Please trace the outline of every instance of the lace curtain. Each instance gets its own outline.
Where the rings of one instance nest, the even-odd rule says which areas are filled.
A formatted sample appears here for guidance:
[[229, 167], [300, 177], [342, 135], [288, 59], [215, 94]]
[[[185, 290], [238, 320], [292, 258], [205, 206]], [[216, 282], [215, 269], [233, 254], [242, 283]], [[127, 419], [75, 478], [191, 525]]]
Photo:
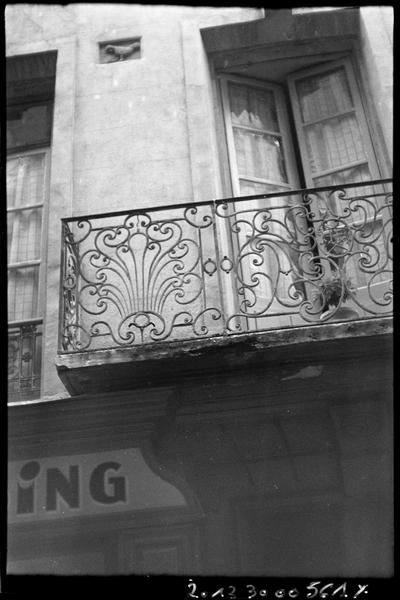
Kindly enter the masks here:
[[[239, 187], [242, 196], [283, 191], [289, 189], [289, 183], [284, 148], [284, 140], [278, 116], [277, 99], [274, 90], [264, 89], [228, 82], [230, 117], [232, 127]], [[287, 246], [284, 241], [288, 233], [282, 225], [285, 221], [287, 198], [283, 197], [271, 199], [246, 203], [250, 211], [243, 216], [238, 234], [242, 257], [240, 263], [247, 293], [246, 297], [249, 301], [249, 313], [261, 313], [271, 300], [273, 311], [280, 312], [286, 308], [280, 302], [287, 302], [288, 290], [293, 281]], [[269, 233], [255, 231], [251, 225], [258, 209], [271, 209], [271, 218]], [[254, 219], [259, 224], [261, 216]]]
[[43, 207], [45, 188], [45, 152], [11, 158], [7, 162], [8, 238], [8, 317], [9, 321], [16, 321], [30, 319], [41, 316], [39, 304], [39, 272], [41, 256], [41, 236]]

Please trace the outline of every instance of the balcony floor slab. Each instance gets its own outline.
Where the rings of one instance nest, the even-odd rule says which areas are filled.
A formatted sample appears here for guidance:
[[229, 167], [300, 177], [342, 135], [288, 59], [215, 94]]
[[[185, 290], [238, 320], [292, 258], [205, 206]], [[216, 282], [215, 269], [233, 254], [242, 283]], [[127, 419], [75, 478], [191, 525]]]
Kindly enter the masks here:
[[371, 340], [385, 351], [391, 350], [392, 317], [381, 317], [343, 322], [339, 322], [260, 332], [181, 341], [150, 344], [127, 348], [117, 348], [71, 353], [59, 353], [55, 359], [59, 376], [71, 395], [131, 389], [148, 385], [163, 385], [181, 377], [221, 373], [225, 371], [255, 368], [260, 368], [278, 363], [300, 363], [320, 356], [336, 358], [340, 356], [362, 355], [369, 351]]

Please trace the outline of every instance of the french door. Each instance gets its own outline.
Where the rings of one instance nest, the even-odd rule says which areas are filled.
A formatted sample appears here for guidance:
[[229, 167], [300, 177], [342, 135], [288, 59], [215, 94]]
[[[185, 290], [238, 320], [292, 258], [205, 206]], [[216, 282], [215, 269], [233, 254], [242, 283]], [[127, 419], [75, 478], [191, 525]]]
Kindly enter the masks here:
[[[353, 68], [349, 60], [332, 62], [324, 67], [315, 67], [289, 77], [288, 84], [307, 187], [335, 186], [379, 179], [380, 175], [372, 142]], [[325, 261], [325, 270], [333, 275], [340, 269], [342, 278], [350, 280], [356, 292], [351, 302], [358, 310], [375, 311], [388, 290], [391, 267], [390, 239], [391, 211], [387, 190], [382, 184], [348, 188], [344, 191], [320, 193], [311, 204], [315, 217], [320, 256], [329, 258]]]
[[[308, 211], [300, 194], [286, 196], [283, 192], [301, 188], [297, 164], [301, 165], [307, 188], [351, 184], [376, 179], [380, 176], [355, 76], [349, 60], [340, 60], [290, 74], [287, 81], [288, 97], [284, 94], [283, 86], [228, 76], [221, 77], [222, 99], [233, 193], [237, 197], [278, 192], [276, 197], [258, 200], [238, 201], [229, 224], [237, 279], [236, 293], [239, 298], [238, 313], [247, 317], [247, 327], [257, 329], [296, 324], [299, 319], [297, 307], [302, 299], [310, 300], [318, 288], [314, 275], [317, 263], [325, 278], [339, 276], [351, 280], [358, 306], [373, 311], [371, 298], [382, 293], [387, 285], [386, 266], [388, 255], [385, 225], [388, 217], [384, 186], [380, 185], [349, 189], [345, 196], [337, 191], [310, 193]], [[307, 236], [310, 216], [313, 220], [316, 239], [312, 240]], [[298, 164], [294, 153], [295, 137], [299, 149]], [[289, 110], [293, 115], [295, 127], [290, 129]]]
[[[283, 89], [279, 86], [240, 78], [224, 77], [221, 81], [222, 94], [233, 195], [237, 197], [278, 192], [277, 196], [271, 198], [236, 202], [228, 225], [234, 258], [236, 281], [234, 293], [239, 300], [236, 309], [237, 321], [228, 322], [228, 328], [251, 329], [279, 326], [283, 318], [293, 311], [293, 302], [290, 297], [296, 279], [289, 241], [293, 237], [297, 224], [299, 239], [306, 234], [305, 212], [298, 213], [295, 221], [291, 209], [296, 203], [296, 199], [283, 193], [300, 187]], [[245, 315], [245, 322], [238, 315]]]

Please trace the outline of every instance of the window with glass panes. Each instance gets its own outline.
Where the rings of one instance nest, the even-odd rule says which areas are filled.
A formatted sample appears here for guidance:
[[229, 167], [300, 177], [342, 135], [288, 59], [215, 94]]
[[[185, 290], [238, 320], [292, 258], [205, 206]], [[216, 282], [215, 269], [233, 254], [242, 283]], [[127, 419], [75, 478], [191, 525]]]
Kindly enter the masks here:
[[7, 58], [7, 179], [7, 242], [8, 270], [8, 383], [10, 400], [30, 399], [40, 396], [42, 330], [44, 298], [44, 224], [48, 195], [48, 176], [52, 121], [52, 110], [54, 91], [55, 53], [45, 53], [36, 55]]
[[[302, 170], [307, 188], [359, 182], [380, 177], [358, 88], [350, 60], [343, 60], [296, 72], [288, 77], [289, 100], [285, 98], [283, 86], [224, 75], [221, 79], [222, 93], [233, 191], [236, 196], [266, 193], [296, 186], [300, 183], [296, 164], [293, 158], [293, 137], [296, 136], [300, 150]], [[288, 125], [288, 111], [294, 115], [295, 132]]]
[[46, 182], [46, 176], [48, 153], [47, 149], [23, 152], [9, 157], [7, 161], [8, 239], [8, 318], [10, 322], [27, 320], [42, 317], [41, 288], [42, 236], [43, 211], [47, 193]]
[[[311, 188], [356, 183], [381, 178], [362, 102], [353, 67], [349, 58], [326, 63], [289, 74], [285, 85], [227, 75], [221, 75], [221, 91], [233, 196], [246, 196], [297, 189], [301, 187]], [[272, 198], [267, 201], [273, 210], [274, 221], [270, 225], [270, 233], [278, 240], [280, 235], [279, 221], [284, 221], [288, 210], [278, 207], [285, 203], [283, 198]], [[367, 285], [366, 275], [357, 267], [355, 258], [347, 261], [347, 273], [360, 289]], [[281, 276], [279, 280], [271, 251], [264, 259], [269, 281], [282, 281], [286, 264], [280, 264]], [[329, 194], [330, 209], [340, 215], [342, 210], [336, 194]], [[373, 242], [384, 257], [384, 236]], [[374, 193], [374, 188], [367, 186], [358, 189], [357, 193]], [[264, 287], [264, 295], [272, 294], [268, 280]], [[374, 285], [386, 277], [383, 273], [374, 278]], [[358, 216], [356, 210], [350, 219], [356, 226]], [[378, 219], [373, 226], [379, 231], [381, 226]], [[294, 148], [298, 148], [299, 156], [294, 157]], [[287, 261], [283, 252], [281, 261]], [[375, 216], [371, 206], [371, 219]], [[243, 224], [241, 236], [245, 236]], [[282, 289], [289, 287], [286, 282]]]

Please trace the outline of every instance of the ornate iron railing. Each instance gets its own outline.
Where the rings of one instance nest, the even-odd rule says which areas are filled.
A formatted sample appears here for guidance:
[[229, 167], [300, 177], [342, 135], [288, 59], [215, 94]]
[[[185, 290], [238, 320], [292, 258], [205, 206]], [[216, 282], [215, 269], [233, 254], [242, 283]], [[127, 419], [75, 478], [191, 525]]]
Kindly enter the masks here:
[[174, 341], [193, 338], [234, 334], [348, 319], [390, 314], [392, 309], [392, 204], [391, 179], [204, 202], [73, 218], [63, 220], [63, 239], [60, 352], [69, 352], [129, 346], [166, 340]]
[[42, 344], [42, 323], [40, 318], [35, 320], [11, 323], [8, 328], [8, 401], [29, 400], [39, 398], [40, 394], [41, 366]]

